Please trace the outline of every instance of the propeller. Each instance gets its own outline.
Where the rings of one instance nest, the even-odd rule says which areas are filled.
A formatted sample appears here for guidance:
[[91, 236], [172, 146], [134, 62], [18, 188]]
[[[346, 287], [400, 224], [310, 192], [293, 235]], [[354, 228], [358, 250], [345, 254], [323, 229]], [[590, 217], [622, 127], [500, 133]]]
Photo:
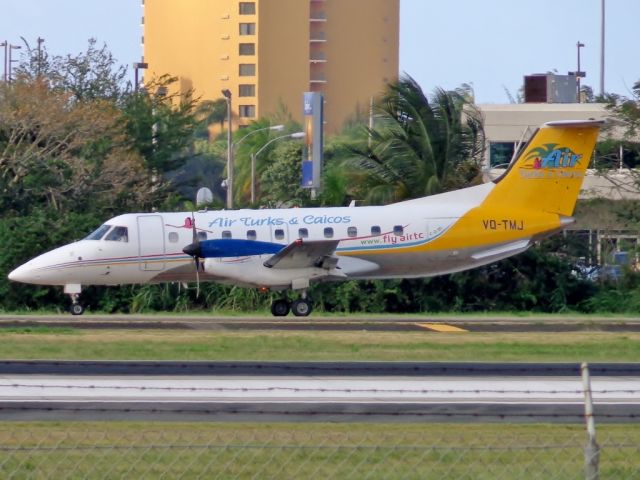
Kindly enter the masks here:
[[196, 271], [196, 297], [199, 297], [199, 273], [201, 265], [200, 258], [201, 260], [201, 250], [200, 241], [198, 237], [197, 232], [195, 218], [193, 211], [192, 213], [191, 221], [192, 233], [192, 243], [184, 247], [183, 250], [184, 253], [193, 257], [195, 265]]

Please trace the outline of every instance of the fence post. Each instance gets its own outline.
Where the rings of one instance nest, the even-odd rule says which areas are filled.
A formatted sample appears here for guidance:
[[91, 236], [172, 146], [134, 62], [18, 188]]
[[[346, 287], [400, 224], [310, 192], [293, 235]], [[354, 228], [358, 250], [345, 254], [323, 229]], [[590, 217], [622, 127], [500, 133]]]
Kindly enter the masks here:
[[596, 440], [595, 420], [593, 413], [593, 404], [589, 371], [587, 362], [583, 362], [581, 366], [581, 371], [585, 402], [585, 418], [588, 436], [586, 445], [584, 450], [585, 462], [585, 476], [586, 480], [598, 480], [599, 476], [599, 456], [600, 450]]

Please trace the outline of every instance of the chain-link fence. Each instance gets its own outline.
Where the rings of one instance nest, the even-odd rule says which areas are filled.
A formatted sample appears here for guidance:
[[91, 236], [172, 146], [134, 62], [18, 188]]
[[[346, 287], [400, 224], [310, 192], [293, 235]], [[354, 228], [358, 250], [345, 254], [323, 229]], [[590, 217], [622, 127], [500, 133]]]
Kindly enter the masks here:
[[[291, 479], [310, 478], [508, 479], [585, 479], [585, 431], [581, 425], [446, 424], [442, 423], [406, 424], [357, 423], [342, 424], [295, 423], [138, 423], [122, 422], [32, 423], [17, 422], [0, 424], [0, 479], [28, 479], [133, 478], [138, 479], [173, 478], [241, 479], [264, 478]], [[601, 479], [640, 479], [640, 427], [608, 424], [599, 430]]]

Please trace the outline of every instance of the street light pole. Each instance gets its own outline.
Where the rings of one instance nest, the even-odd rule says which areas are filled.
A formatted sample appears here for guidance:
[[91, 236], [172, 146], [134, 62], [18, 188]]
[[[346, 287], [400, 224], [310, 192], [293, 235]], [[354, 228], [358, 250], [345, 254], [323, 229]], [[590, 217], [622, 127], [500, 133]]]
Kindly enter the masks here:
[[228, 89], [223, 89], [222, 93], [226, 100], [227, 108], [227, 121], [228, 125], [227, 138], [227, 186], [226, 205], [229, 210], [233, 208], [233, 175], [234, 171], [233, 158], [232, 131], [232, 92]]
[[258, 155], [268, 146], [275, 141], [280, 140], [285, 138], [300, 139], [305, 137], [305, 132], [296, 132], [289, 134], [280, 136], [272, 139], [267, 142], [259, 149], [251, 154], [251, 204], [255, 203], [256, 199], [256, 160]]
[[[271, 131], [281, 131], [284, 129], [284, 125], [274, 125], [253, 130], [241, 138], [236, 142], [231, 145], [231, 148], [235, 155], [235, 148], [240, 144], [248, 137], [254, 134], [268, 130]], [[255, 196], [254, 193], [254, 186], [252, 181], [252, 204], [254, 201]], [[252, 160], [252, 179], [255, 174], [253, 159]]]
[[148, 67], [148, 63], [144, 62], [135, 62], [133, 63], [134, 73], [134, 83], [135, 81], [134, 90], [136, 92], [138, 92], [139, 88], [139, 69], [147, 69]]

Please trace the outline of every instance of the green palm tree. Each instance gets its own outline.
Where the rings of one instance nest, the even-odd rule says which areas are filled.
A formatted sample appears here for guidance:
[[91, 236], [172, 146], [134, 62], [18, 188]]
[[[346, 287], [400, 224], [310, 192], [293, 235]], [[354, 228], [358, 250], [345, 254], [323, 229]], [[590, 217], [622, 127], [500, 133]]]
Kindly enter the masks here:
[[195, 133], [196, 138], [209, 138], [209, 126], [213, 124], [220, 124], [220, 129], [222, 132], [227, 116], [227, 106], [225, 98], [220, 98], [215, 100], [203, 100], [199, 102], [194, 112], [198, 123]]
[[376, 125], [371, 129], [367, 128], [369, 138], [364, 148], [353, 148], [351, 157], [347, 163], [351, 168], [350, 175], [360, 177], [364, 201], [371, 204], [381, 204], [434, 194], [468, 185], [479, 173], [479, 166], [484, 154], [484, 134], [481, 116], [471, 99], [471, 90], [467, 87], [452, 92], [438, 88], [429, 99], [411, 76], [403, 76], [400, 80], [388, 86], [377, 108]]

